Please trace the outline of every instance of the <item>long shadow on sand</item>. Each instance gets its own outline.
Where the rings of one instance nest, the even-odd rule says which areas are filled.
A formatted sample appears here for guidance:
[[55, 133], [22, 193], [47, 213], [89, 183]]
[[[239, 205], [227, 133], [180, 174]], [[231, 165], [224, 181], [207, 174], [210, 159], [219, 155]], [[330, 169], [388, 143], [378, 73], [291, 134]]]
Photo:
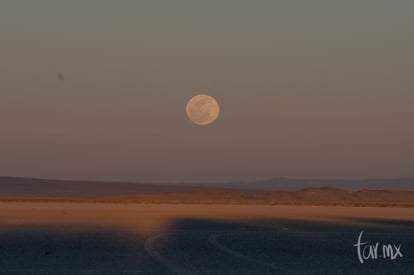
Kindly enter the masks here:
[[[118, 230], [85, 228], [47, 227], [0, 227], [0, 274], [413, 274], [414, 266], [414, 222], [391, 220], [351, 220], [356, 223], [335, 223], [281, 219], [255, 220], [232, 222], [196, 219], [182, 219], [174, 221], [169, 230], [152, 232], [149, 237]], [[355, 244], [361, 230], [365, 230], [363, 242], [387, 244], [400, 244], [403, 257], [395, 260], [386, 259], [368, 260], [362, 265], [358, 260]]]
[[166, 269], [161, 266], [149, 255], [142, 249], [144, 241], [140, 236], [126, 232], [106, 229], [75, 229], [56, 226], [52, 228], [34, 227], [0, 229], [0, 274], [126, 274], [136, 274], [145, 269], [145, 274], [162, 274]]
[[[207, 274], [413, 274], [414, 266], [414, 222], [391, 220], [358, 219], [351, 221], [358, 224], [345, 224], [284, 219], [246, 221], [238, 223], [190, 219], [176, 221], [174, 226], [176, 230], [167, 234], [158, 236], [158, 243], [156, 247], [167, 263], [172, 265], [177, 272], [184, 269], [191, 274], [195, 274], [199, 272]], [[358, 259], [355, 244], [362, 229], [364, 230], [363, 241], [373, 243], [402, 245], [403, 258], [393, 260], [380, 258], [367, 261], [361, 264]], [[378, 254], [382, 253], [381, 246]]]

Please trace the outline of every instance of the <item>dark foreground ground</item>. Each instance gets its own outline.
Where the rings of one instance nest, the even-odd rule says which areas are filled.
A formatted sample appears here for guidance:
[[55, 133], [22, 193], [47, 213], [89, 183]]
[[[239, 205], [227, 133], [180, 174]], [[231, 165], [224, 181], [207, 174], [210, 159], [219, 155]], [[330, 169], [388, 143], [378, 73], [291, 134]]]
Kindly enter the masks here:
[[[175, 211], [169, 207], [145, 210], [143, 204], [135, 213], [133, 207], [112, 211], [110, 206], [105, 206], [101, 215], [77, 208], [77, 212], [69, 207], [51, 204], [52, 212], [59, 207], [60, 219], [50, 213], [48, 223], [44, 216], [48, 209], [44, 205], [42, 211], [31, 205], [13, 212], [11, 207], [0, 207], [0, 274], [187, 274], [401, 274], [414, 274], [414, 221], [408, 219], [378, 218], [379, 214], [372, 218], [345, 214], [363, 210], [368, 213], [364, 208], [348, 208], [335, 218], [330, 216], [336, 210], [319, 208], [310, 212], [311, 218], [295, 217], [295, 213], [306, 211], [294, 208], [266, 208], [266, 213], [262, 215], [263, 207], [250, 212], [257, 212], [257, 218], [253, 218], [247, 211], [224, 207], [220, 216], [220, 207], [206, 205], [204, 210], [184, 210], [193, 206], [182, 206], [181, 215], [171, 214]], [[380, 258], [383, 249], [378, 249], [378, 259], [360, 263], [354, 246], [362, 229], [364, 231], [363, 242], [401, 245], [402, 256], [394, 260]], [[146, 221], [116, 227], [114, 223], [125, 223], [132, 217]], [[130, 214], [119, 219], [111, 217], [123, 211]], [[162, 220], [171, 217], [168, 223], [152, 223], [150, 219]], [[413, 210], [402, 209], [408, 216]], [[110, 223], [103, 221], [105, 217], [114, 221]], [[380, 208], [369, 211], [386, 211]], [[212, 219], [216, 212], [219, 219]], [[244, 211], [248, 218], [242, 219]], [[385, 216], [393, 216], [391, 211]], [[38, 214], [40, 222], [35, 222]], [[399, 209], [392, 209], [397, 214]], [[156, 211], [162, 212], [158, 217]], [[93, 222], [85, 222], [86, 218]]]

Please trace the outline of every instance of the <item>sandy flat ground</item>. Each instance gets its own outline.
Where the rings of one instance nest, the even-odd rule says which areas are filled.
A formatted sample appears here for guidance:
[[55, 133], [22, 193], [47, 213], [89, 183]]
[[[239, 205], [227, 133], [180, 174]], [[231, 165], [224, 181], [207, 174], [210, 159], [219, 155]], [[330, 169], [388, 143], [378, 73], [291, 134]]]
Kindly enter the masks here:
[[[175, 204], [171, 205], [91, 203], [52, 203], [8, 202], [0, 204], [0, 274], [397, 274], [409, 274], [414, 268], [414, 208], [331, 207], [317, 206], [272, 206]], [[354, 245], [362, 229], [368, 241], [402, 244], [404, 257], [394, 260], [378, 259], [359, 264]]]
[[407, 221], [414, 221], [414, 208], [358, 207], [318, 206], [292, 206], [277, 205], [273, 206], [259, 205], [226, 205], [160, 204], [128, 204], [106, 203], [79, 203], [65, 202], [59, 203], [47, 202], [43, 203], [33, 202], [8, 202], [0, 204], [0, 224], [31, 225], [54, 224], [69, 224], [92, 225], [112, 226], [136, 229], [164, 229], [158, 226], [166, 226], [175, 220], [189, 218], [214, 220], [251, 221], [262, 219], [282, 218], [287, 219], [330, 221], [341, 222], [349, 222], [353, 219], [389, 219]]

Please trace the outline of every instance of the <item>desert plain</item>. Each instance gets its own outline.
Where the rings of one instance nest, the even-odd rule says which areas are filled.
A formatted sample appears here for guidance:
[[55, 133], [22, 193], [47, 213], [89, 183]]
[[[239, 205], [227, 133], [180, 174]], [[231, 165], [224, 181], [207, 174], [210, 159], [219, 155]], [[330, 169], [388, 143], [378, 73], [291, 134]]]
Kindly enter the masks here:
[[[414, 269], [414, 207], [363, 207], [280, 205], [162, 204], [63, 202], [0, 202], [0, 274], [398, 274], [411, 274]], [[364, 242], [399, 245], [402, 255], [394, 260], [381, 258], [367, 260], [363, 264], [359, 261], [355, 245], [362, 230]]]

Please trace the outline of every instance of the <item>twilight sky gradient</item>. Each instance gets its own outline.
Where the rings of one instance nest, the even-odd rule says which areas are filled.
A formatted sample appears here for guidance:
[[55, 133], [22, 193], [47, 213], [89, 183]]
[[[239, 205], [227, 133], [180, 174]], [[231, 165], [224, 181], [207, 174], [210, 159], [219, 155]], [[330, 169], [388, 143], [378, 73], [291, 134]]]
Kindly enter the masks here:
[[[240, 0], [182, 1], [36, 0], [1, 0], [0, 9], [0, 175], [58, 178], [149, 181], [217, 181], [262, 179], [278, 176], [310, 178], [413, 177], [414, 171], [414, 0], [287, 1], [250, 1]], [[207, 127], [194, 126], [186, 117], [185, 108], [188, 99], [199, 92], [213, 95], [220, 103], [221, 115], [216, 123]], [[62, 82], [55, 75], [61, 71], [65, 78]]]

